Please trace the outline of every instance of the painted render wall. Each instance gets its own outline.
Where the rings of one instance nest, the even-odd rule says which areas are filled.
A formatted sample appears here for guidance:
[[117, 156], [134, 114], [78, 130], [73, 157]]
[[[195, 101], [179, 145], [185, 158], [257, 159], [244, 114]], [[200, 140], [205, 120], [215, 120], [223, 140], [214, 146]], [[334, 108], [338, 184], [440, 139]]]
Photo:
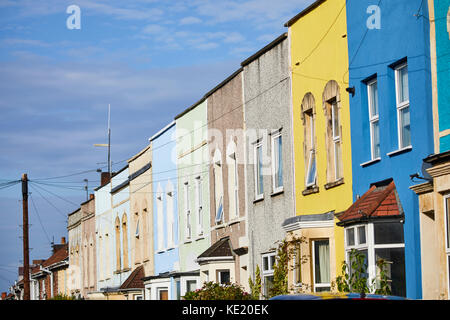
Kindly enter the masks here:
[[[422, 6], [422, 16], [416, 17], [417, 11], [421, 4], [421, 0], [400, 0], [393, 2], [380, 2], [381, 24], [379, 29], [367, 29], [367, 8], [374, 3], [368, 0], [347, 2], [348, 48], [351, 63], [349, 73], [349, 87], [355, 87], [355, 95], [350, 97], [353, 182], [353, 200], [367, 191], [371, 183], [393, 177], [405, 215], [404, 229], [405, 237], [406, 290], [408, 298], [422, 298], [421, 277], [421, 270], [418, 197], [408, 188], [412, 184], [409, 175], [421, 171], [421, 162], [416, 159], [423, 159], [433, 152], [433, 128], [431, 90], [429, 34], [429, 23], [424, 17], [428, 16], [427, 6]], [[412, 149], [402, 153], [387, 155], [398, 149], [397, 119], [394, 72], [390, 65], [403, 59], [407, 57], [409, 82], [411, 137]], [[363, 81], [376, 74], [378, 81], [378, 90], [381, 160], [361, 167], [360, 165], [370, 160], [370, 134], [368, 120], [367, 88]]]
[[450, 150], [450, 92], [449, 88], [450, 80], [450, 0], [434, 0], [436, 45], [437, 68], [438, 109], [440, 144], [440, 152], [444, 152]]
[[[118, 287], [127, 279], [131, 272], [132, 266], [131, 262], [133, 246], [131, 234], [134, 234], [130, 212], [130, 204], [129, 200], [130, 194], [130, 188], [128, 183], [128, 185], [111, 194], [112, 210], [112, 228], [111, 233], [112, 237], [113, 259], [114, 271], [112, 277], [112, 283], [113, 287]], [[116, 263], [116, 252], [115, 227], [115, 222], [117, 217], [119, 217], [121, 223], [120, 236], [120, 246], [121, 268], [119, 269]], [[129, 179], [129, 170], [128, 166], [126, 168], [111, 178], [111, 185], [113, 189]], [[122, 226], [124, 220], [124, 216], [126, 216], [127, 226], [127, 234], [124, 234]], [[123, 247], [124, 241], [124, 237], [127, 237], [128, 251]]]
[[[129, 186], [130, 196], [130, 215], [132, 219], [130, 226], [131, 252], [131, 267], [133, 270], [139, 266], [144, 265], [144, 275], [154, 275], [153, 244], [153, 198], [152, 167], [147, 167], [152, 161], [152, 152], [150, 144], [142, 150], [128, 161], [129, 166], [130, 182]], [[143, 168], [148, 168], [147, 170], [136, 176]]]
[[[261, 269], [262, 261], [261, 254], [276, 248], [276, 242], [285, 238], [285, 233], [281, 226], [284, 220], [294, 215], [293, 164], [291, 90], [291, 81], [289, 69], [289, 45], [287, 38], [273, 48], [244, 66], [243, 76], [244, 100], [245, 155], [246, 159], [245, 173], [247, 184], [246, 190], [247, 222], [249, 242], [249, 276], [253, 278], [257, 264]], [[269, 132], [282, 128], [283, 156], [283, 192], [272, 196], [272, 185], [270, 151], [271, 146]], [[259, 138], [263, 138], [264, 177], [263, 182], [264, 196], [263, 200], [255, 201], [255, 193], [254, 152], [253, 143]]]
[[[209, 169], [210, 181], [210, 190], [209, 199], [211, 204], [210, 209], [211, 233], [211, 245], [222, 238], [229, 236], [234, 250], [243, 247], [248, 247], [248, 241], [246, 221], [245, 184], [245, 167], [244, 114], [242, 80], [242, 72], [240, 71], [207, 98], [208, 114], [208, 129], [209, 155], [211, 162]], [[223, 209], [223, 222], [218, 225], [215, 221], [216, 211], [214, 185], [214, 167], [215, 155], [219, 155], [222, 167]], [[229, 189], [234, 191], [233, 186], [229, 186], [229, 168], [234, 171], [234, 167], [229, 166], [229, 154], [236, 154], [238, 187], [238, 217], [230, 217], [231, 205]], [[248, 288], [248, 275], [246, 271], [248, 264], [248, 254], [235, 257], [233, 268], [235, 277], [230, 280]], [[210, 278], [215, 278], [216, 271], [211, 267], [209, 274]]]
[[[178, 174], [178, 201], [179, 223], [179, 239], [180, 271], [184, 272], [200, 270], [200, 266], [195, 262], [196, 258], [210, 246], [210, 242], [209, 187], [208, 162], [207, 125], [207, 101], [202, 101], [197, 104], [181, 115], [176, 118], [176, 135], [177, 139], [176, 150]], [[196, 177], [201, 177], [203, 186], [203, 236], [197, 236], [197, 223], [194, 212], [195, 206], [195, 195], [194, 184]], [[189, 241], [185, 236], [186, 217], [184, 195], [183, 190], [185, 182], [188, 182], [189, 188], [189, 198], [192, 215], [191, 223], [192, 227], [192, 237]]]
[[[348, 94], [345, 90], [348, 82], [348, 55], [346, 34], [347, 28], [346, 21], [345, 0], [331, 1], [327, 0], [302, 16], [290, 26], [291, 48], [293, 119], [295, 166], [295, 184], [296, 216], [304, 216], [323, 215], [333, 211], [336, 215], [352, 205], [352, 158], [351, 149], [353, 142], [350, 138], [350, 115]], [[312, 257], [312, 241], [322, 237], [329, 240], [330, 260], [330, 280], [334, 281], [341, 272], [341, 263], [345, 260], [343, 228], [336, 225], [337, 219], [334, 215], [334, 226], [328, 227], [326, 232], [316, 226], [299, 228], [294, 232], [296, 237], [305, 236], [308, 243], [302, 253]], [[315, 99], [312, 108], [314, 123], [314, 150], [316, 162], [316, 181], [313, 187], [307, 188], [306, 184], [309, 156], [305, 146], [308, 132], [306, 128], [302, 106], [306, 97], [311, 95]], [[333, 143], [330, 139], [331, 129], [331, 104], [327, 102], [333, 97], [337, 99], [341, 156], [341, 171], [340, 178], [336, 180]], [[301, 266], [301, 282], [314, 286], [312, 258]]]
[[112, 282], [111, 280], [113, 269], [112, 265], [114, 257], [112, 249], [113, 243], [112, 222], [111, 189], [111, 182], [95, 190], [95, 214], [96, 236], [96, 250], [97, 272], [97, 291], [108, 287], [112, 287]]

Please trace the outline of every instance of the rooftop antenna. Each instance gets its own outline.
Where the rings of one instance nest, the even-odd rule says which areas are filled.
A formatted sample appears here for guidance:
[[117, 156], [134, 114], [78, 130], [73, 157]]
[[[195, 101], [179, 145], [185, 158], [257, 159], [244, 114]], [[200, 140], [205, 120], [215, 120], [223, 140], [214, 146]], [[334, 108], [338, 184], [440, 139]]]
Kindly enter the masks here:
[[108, 147], [108, 172], [111, 179], [111, 162], [110, 149], [111, 145], [110, 143], [111, 139], [111, 135], [110, 118], [110, 104], [108, 104], [108, 143], [106, 144], [94, 144], [94, 146], [99, 147]]

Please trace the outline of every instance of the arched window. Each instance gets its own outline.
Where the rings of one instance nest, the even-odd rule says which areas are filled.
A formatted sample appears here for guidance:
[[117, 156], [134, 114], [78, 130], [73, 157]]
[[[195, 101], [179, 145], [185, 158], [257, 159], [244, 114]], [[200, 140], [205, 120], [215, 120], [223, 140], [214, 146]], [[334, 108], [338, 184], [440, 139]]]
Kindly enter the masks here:
[[94, 272], [95, 264], [94, 259], [95, 261], [94, 254], [94, 247], [92, 235], [91, 233], [89, 240], [88, 256], [89, 256], [88, 262], [88, 266], [89, 282], [88, 281], [89, 287], [95, 287], [94, 278], [95, 270]]
[[120, 221], [119, 217], [116, 217], [115, 224], [115, 232], [116, 254], [116, 271], [120, 271], [121, 269], [121, 245], [120, 226]]
[[301, 108], [302, 113], [301, 113], [304, 129], [304, 139], [303, 144], [304, 152], [305, 174], [305, 183], [306, 187], [311, 187], [316, 185], [317, 174], [316, 169], [316, 154], [315, 121], [315, 101], [314, 97], [311, 93], [307, 93], [304, 97], [302, 101]]
[[142, 255], [143, 261], [147, 261], [149, 258], [149, 250], [148, 246], [149, 242], [148, 221], [148, 215], [147, 202], [145, 199], [142, 205], [142, 226], [140, 231], [142, 234], [141, 240], [143, 243], [141, 247], [142, 247]]
[[229, 220], [233, 219], [238, 218], [239, 214], [238, 195], [238, 168], [236, 150], [236, 144], [232, 138], [227, 147], [227, 155], [228, 179], [228, 186], [229, 208]]
[[323, 106], [326, 122], [326, 138], [327, 160], [327, 183], [335, 182], [339, 180], [343, 177], [342, 154], [341, 146], [342, 140], [340, 117], [341, 102], [340, 97], [340, 89], [336, 81], [331, 80], [326, 85], [323, 94]]
[[157, 219], [157, 251], [163, 251], [164, 249], [164, 222], [163, 211], [164, 207], [163, 202], [163, 190], [159, 182], [158, 184], [156, 197]]
[[135, 230], [134, 235], [134, 263], [137, 264], [141, 263], [141, 244], [143, 237], [143, 235], [141, 231], [141, 227], [143, 227], [139, 224], [141, 223], [141, 218], [139, 214], [139, 209], [136, 204], [134, 208], [135, 208], [134, 219]]
[[128, 233], [127, 216], [125, 212], [122, 217], [122, 231], [123, 251], [123, 268], [126, 269], [129, 267], [128, 256]]
[[166, 200], [167, 200], [166, 204], [167, 216], [166, 220], [167, 222], [166, 226], [167, 230], [167, 247], [169, 248], [173, 248], [175, 244], [175, 240], [174, 238], [175, 234], [174, 227], [174, 194], [173, 186], [170, 180], [167, 182], [166, 189]]
[[220, 150], [216, 149], [214, 153], [213, 162], [213, 175], [214, 179], [215, 211], [215, 221], [217, 225], [223, 222], [223, 190], [222, 167], [222, 156]]

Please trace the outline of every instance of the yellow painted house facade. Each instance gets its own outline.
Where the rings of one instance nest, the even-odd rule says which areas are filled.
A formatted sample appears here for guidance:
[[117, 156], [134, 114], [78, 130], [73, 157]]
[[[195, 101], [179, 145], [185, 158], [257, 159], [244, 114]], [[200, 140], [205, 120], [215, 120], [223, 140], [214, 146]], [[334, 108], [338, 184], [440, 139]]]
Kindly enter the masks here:
[[282, 224], [289, 238], [294, 236], [303, 239], [297, 247], [295, 256], [291, 262], [292, 270], [289, 274], [289, 287], [294, 292], [310, 292], [333, 291], [333, 284], [337, 276], [341, 274], [342, 263], [345, 259], [344, 246], [344, 230], [336, 225], [338, 214], [348, 209], [352, 204], [352, 179], [350, 127], [349, 94], [346, 90], [348, 86], [348, 56], [345, 0], [318, 0], [285, 24], [289, 29], [291, 56], [295, 182], [296, 216], [288, 219]]

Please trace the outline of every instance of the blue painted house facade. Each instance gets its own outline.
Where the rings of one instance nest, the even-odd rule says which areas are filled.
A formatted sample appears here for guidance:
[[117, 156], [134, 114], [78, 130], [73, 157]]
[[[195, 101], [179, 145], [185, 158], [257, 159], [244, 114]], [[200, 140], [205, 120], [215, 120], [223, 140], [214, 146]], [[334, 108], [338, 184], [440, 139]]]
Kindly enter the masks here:
[[349, 61], [349, 85], [351, 124], [353, 185], [354, 208], [361, 208], [351, 219], [344, 219], [339, 223], [345, 227], [346, 253], [355, 248], [367, 255], [369, 277], [374, 278], [380, 273], [375, 261], [382, 258], [390, 262], [387, 273], [392, 279], [392, 293], [410, 298], [422, 298], [419, 206], [417, 195], [409, 188], [411, 184], [410, 175], [421, 171], [421, 160], [433, 152], [432, 90], [431, 86], [430, 65], [429, 27], [427, 6], [422, 6], [420, 0], [379, 1], [379, 6], [375, 6], [372, 0], [347, 1], [347, 13]]
[[154, 260], [154, 275], [144, 278], [146, 293], [145, 298], [149, 300], [176, 300], [180, 298], [179, 263], [179, 255], [178, 242], [179, 244], [178, 223], [177, 186], [177, 168], [174, 150], [176, 146], [175, 139], [175, 122], [172, 122], [152, 137], [150, 139], [154, 151], [152, 180], [153, 188], [153, 226], [154, 250], [153, 254]]
[[450, 90], [450, 0], [429, 0], [428, 5], [430, 28], [430, 45], [431, 75], [433, 91], [432, 99], [433, 103], [432, 109], [433, 113], [434, 135], [434, 153], [423, 159], [422, 179], [410, 188], [419, 196], [420, 225], [421, 229], [421, 255], [423, 299], [450, 299], [450, 293]]

